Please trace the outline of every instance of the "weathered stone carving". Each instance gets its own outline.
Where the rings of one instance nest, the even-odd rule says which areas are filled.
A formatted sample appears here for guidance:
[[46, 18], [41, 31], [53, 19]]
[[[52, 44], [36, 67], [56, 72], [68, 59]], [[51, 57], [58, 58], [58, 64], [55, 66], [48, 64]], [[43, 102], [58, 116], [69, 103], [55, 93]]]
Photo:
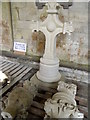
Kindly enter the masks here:
[[0, 87], [1, 87], [6, 84], [8, 83], [6, 82], [9, 82], [8, 76], [4, 73], [1, 71], [0, 72]]
[[36, 87], [33, 85], [28, 81], [25, 82], [23, 87], [18, 87], [16, 88], [9, 94], [7, 106], [6, 107], [1, 114], [3, 117], [4, 118], [11, 118], [12, 119], [16, 117], [16, 114], [17, 116], [20, 112], [20, 114], [24, 114], [25, 115], [26, 114], [27, 116], [26, 110], [29, 108], [33, 101], [33, 97], [36, 95], [37, 91]]
[[77, 87], [75, 84], [68, 84], [62, 81], [61, 80], [58, 84], [57, 90], [60, 92], [64, 92], [68, 94], [72, 97], [75, 98]]
[[0, 83], [4, 81], [6, 79], [8, 79], [7, 75], [5, 74], [1, 71], [0, 72]]
[[79, 111], [77, 107], [76, 100], [75, 102], [76, 87], [77, 89], [76, 85], [72, 84], [68, 84], [63, 82], [64, 81], [60, 81], [59, 84], [58, 88], [56, 89], [60, 92], [58, 92], [52, 96], [52, 99], [47, 99], [47, 102], [46, 100], [44, 110], [46, 111], [46, 115], [45, 118], [49, 118], [47, 117], [52, 118], [80, 118], [80, 114], [81, 114], [81, 118], [82, 118], [83, 114], [79, 112]]

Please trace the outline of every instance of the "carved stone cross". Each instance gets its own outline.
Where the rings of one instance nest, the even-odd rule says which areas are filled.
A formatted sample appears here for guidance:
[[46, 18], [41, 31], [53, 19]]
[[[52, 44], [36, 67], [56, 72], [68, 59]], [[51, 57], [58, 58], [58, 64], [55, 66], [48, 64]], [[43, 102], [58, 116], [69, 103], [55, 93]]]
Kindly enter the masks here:
[[44, 33], [44, 34], [46, 38], [45, 45], [45, 49], [43, 57], [40, 60], [40, 68], [38, 72], [37, 73], [38, 80], [39, 78], [41, 81], [48, 82], [56, 82], [60, 80], [61, 76], [58, 70], [59, 68], [59, 60], [56, 55], [56, 36], [60, 33], [64, 33], [65, 35], [66, 31], [68, 34], [70, 30], [71, 33], [72, 31], [71, 27], [69, 27], [69, 24], [64, 23], [64, 24], [59, 20], [58, 16], [58, 12], [57, 8], [61, 8], [61, 7], [58, 3], [54, 2], [49, 2], [47, 3], [46, 4], [47, 8], [48, 6], [47, 14], [48, 12], [48, 15], [45, 21], [42, 22], [39, 27], [39, 30]]

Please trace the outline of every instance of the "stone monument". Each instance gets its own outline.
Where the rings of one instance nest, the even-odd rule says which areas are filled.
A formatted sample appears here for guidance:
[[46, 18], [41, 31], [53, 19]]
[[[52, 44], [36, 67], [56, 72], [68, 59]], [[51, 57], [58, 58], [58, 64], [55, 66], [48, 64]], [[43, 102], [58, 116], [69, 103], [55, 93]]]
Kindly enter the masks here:
[[43, 57], [40, 60], [40, 68], [38, 72], [37, 73], [37, 78], [42, 81], [45, 82], [46, 82], [50, 83], [59, 81], [61, 77], [61, 75], [58, 70], [59, 68], [59, 60], [56, 55], [56, 36], [61, 33], [64, 33], [62, 34], [73, 32], [73, 30], [72, 26], [68, 23], [65, 22], [64, 24], [59, 20], [58, 15], [58, 9], [59, 9], [63, 8], [56, 2], [49, 2], [47, 3], [46, 4], [46, 5], [48, 8], [47, 12], [48, 14], [47, 18], [41, 23], [39, 25], [38, 30], [39, 30], [44, 33], [44, 34], [46, 38], [45, 45], [45, 49]]

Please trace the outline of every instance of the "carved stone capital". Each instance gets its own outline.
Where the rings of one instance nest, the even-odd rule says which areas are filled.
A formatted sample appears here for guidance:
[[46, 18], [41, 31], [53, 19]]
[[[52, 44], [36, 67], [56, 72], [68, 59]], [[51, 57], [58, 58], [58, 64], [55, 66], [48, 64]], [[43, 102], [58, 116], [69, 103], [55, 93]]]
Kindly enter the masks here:
[[47, 101], [45, 103], [44, 109], [46, 113], [45, 118], [49, 118], [47, 117], [52, 118], [83, 118], [83, 114], [79, 112], [75, 99], [76, 89], [76, 85], [72, 84], [68, 84], [61, 81], [60, 80], [59, 84], [58, 88], [57, 88], [59, 92], [58, 92], [51, 97], [53, 98], [47, 99]]

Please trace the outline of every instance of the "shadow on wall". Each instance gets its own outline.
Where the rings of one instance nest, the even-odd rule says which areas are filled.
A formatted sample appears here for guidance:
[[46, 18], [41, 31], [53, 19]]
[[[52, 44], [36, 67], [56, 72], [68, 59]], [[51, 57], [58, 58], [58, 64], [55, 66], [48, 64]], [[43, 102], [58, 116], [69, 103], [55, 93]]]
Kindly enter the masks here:
[[38, 31], [37, 33], [37, 30], [33, 30], [35, 31], [32, 33], [32, 40], [36, 48], [36, 52], [37, 52], [42, 55], [44, 54], [45, 46], [45, 41], [46, 39], [44, 34], [42, 33], [44, 32]]

